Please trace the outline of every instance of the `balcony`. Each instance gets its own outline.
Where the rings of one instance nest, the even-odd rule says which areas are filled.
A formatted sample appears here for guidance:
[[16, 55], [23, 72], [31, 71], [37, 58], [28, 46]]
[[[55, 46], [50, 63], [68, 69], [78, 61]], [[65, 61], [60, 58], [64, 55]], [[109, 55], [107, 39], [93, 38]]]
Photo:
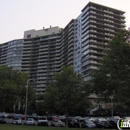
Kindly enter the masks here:
[[95, 54], [102, 55], [106, 54], [104, 52], [95, 50], [91, 50], [88, 52]]
[[94, 59], [96, 59], [101, 60], [102, 58], [102, 56], [100, 56], [90, 55], [89, 58]]
[[90, 66], [90, 69], [98, 69], [98, 67], [96, 66]]
[[25, 61], [23, 60], [22, 59], [22, 63], [30, 63], [30, 60]]
[[104, 50], [104, 47], [103, 47], [96, 45], [91, 45], [88, 47], [93, 48], [103, 50]]

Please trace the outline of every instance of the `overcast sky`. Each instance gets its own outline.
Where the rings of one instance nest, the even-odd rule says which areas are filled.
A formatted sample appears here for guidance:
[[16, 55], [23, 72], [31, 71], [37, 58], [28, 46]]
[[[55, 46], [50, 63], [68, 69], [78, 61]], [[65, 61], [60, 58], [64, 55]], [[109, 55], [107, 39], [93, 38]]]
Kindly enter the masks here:
[[[0, 43], [2, 43], [17, 39], [23, 38], [24, 31], [27, 30], [34, 29], [38, 30], [43, 28], [43, 27], [47, 28], [51, 26], [58, 26], [64, 28], [72, 18], [77, 18], [83, 8], [89, 1], [90, 0], [0, 0]], [[130, 0], [91, 0], [91, 2], [93, 2], [107, 6], [127, 12], [125, 13], [126, 19], [126, 24], [127, 28], [130, 27]]]

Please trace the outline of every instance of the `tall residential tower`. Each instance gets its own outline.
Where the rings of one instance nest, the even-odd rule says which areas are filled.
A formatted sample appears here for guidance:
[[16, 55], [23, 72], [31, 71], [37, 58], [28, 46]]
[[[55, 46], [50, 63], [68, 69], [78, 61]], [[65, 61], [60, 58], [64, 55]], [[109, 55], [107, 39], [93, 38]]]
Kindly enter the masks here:
[[104, 55], [104, 52], [103, 52], [106, 47], [108, 43], [116, 33], [120, 30], [125, 28], [125, 17], [123, 14], [126, 12], [118, 10], [105, 6], [104, 6], [90, 2], [82, 9], [81, 18], [81, 24], [80, 28], [81, 32], [81, 71], [82, 75], [83, 73], [84, 79], [86, 81], [90, 80], [91, 74], [90, 76], [90, 71], [94, 69], [96, 69], [101, 65], [100, 62], [100, 61]]
[[80, 15], [76, 19], [72, 19], [66, 26], [64, 29], [57, 27], [44, 28], [40, 30], [29, 30], [24, 32], [24, 38], [19, 40], [13, 40], [6, 43], [0, 44], [0, 65], [4, 65], [13, 66], [13, 68], [30, 74], [30, 78], [35, 79], [35, 81], [30, 81], [30, 84], [34, 89], [36, 93], [42, 93], [46, 91], [46, 87], [49, 83], [53, 82], [53, 77], [56, 72], [60, 72], [63, 66], [71, 66], [74, 68], [75, 72], [79, 73], [83, 75], [85, 81], [89, 81], [91, 77], [91, 70], [96, 69], [101, 66], [100, 62], [104, 54], [104, 50], [107, 46], [108, 43], [117, 32], [121, 29], [125, 29], [125, 20], [124, 11], [122, 11], [105, 6], [90, 2], [82, 9]]

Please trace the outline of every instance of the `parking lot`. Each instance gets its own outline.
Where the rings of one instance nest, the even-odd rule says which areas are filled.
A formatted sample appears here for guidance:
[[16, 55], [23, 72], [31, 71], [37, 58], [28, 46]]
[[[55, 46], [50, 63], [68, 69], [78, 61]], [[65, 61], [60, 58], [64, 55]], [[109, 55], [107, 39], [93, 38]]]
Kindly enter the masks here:
[[0, 118], [0, 123], [6, 123], [8, 125], [13, 125], [28, 126], [26, 125], [33, 126], [48, 126], [48, 128], [54, 127], [64, 127], [65, 129], [66, 125], [67, 124], [68, 124], [67, 126], [79, 129], [81, 128], [85, 128], [89, 129], [89, 128], [93, 129], [94, 128], [99, 129], [103, 128], [103, 129], [107, 128], [108, 129], [117, 129], [117, 122], [121, 120], [119, 119], [130, 120], [130, 118], [129, 116], [122, 118], [118, 116], [108, 117], [82, 117], [78, 116], [72, 117], [68, 117], [68, 119], [67, 121], [65, 116], [38, 116], [28, 115], [27, 118], [23, 117], [23, 115], [16, 114], [13, 116], [4, 116]]
[[[12, 124], [13, 120], [14, 119], [10, 119], [6, 118], [6, 123], [8, 124]], [[48, 126], [51, 126], [51, 121], [48, 121]], [[24, 125], [25, 121], [26, 120], [22, 120], [22, 125]], [[35, 120], [35, 125], [38, 125], [38, 121]]]

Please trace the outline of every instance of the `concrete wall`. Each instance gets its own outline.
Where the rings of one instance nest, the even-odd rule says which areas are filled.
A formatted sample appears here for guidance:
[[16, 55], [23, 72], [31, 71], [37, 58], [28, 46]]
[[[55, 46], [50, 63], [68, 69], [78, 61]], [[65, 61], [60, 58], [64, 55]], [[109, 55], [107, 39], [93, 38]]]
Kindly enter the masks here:
[[[24, 31], [24, 39], [28, 38], [32, 38], [36, 37], [49, 35], [61, 32], [62, 29], [57, 26], [57, 27], [44, 28], [40, 30], [35, 30], [35, 29]], [[30, 36], [29, 37], [29, 35], [30, 35]]]

